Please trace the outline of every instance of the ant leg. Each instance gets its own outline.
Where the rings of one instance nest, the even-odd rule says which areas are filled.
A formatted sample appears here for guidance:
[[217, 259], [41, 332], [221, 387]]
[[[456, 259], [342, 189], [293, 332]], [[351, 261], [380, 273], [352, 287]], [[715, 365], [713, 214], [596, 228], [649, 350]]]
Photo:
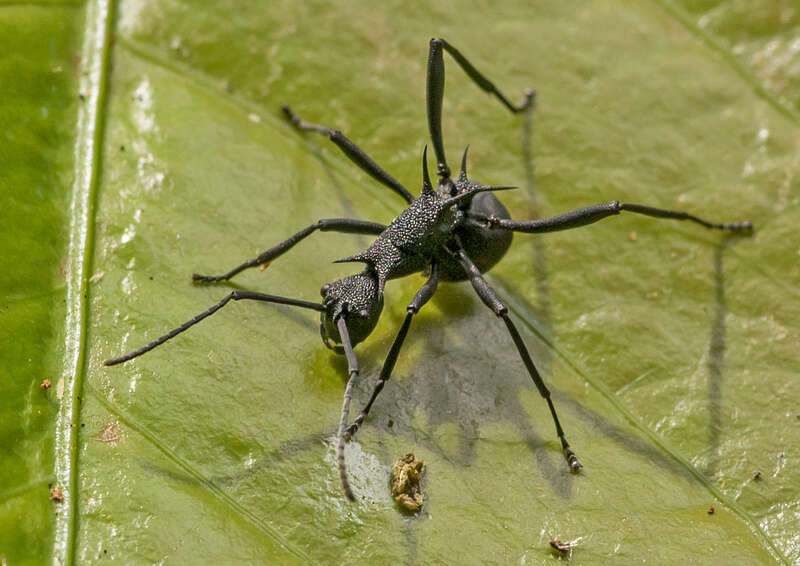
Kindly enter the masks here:
[[444, 86], [444, 66], [442, 52], [442, 40], [431, 39], [427, 67], [427, 114], [429, 129], [437, 161], [437, 174], [440, 178], [440, 184], [450, 177], [450, 170], [447, 164], [443, 144], [441, 124], [441, 120]]
[[437, 262], [432, 262], [431, 267], [431, 272], [428, 279], [419, 290], [407, 307], [407, 314], [401, 327], [391, 347], [369, 401], [356, 419], [345, 431], [346, 438], [350, 439], [357, 431], [370, 410], [377, 397], [390, 377], [402, 346], [409, 329], [413, 316], [417, 314], [422, 307], [432, 296], [435, 292], [439, 281], [439, 270]]
[[337, 321], [337, 326], [341, 339], [345, 355], [348, 362], [348, 373], [349, 377], [344, 396], [340, 422], [338, 430], [337, 462], [340, 479], [345, 494], [350, 501], [355, 501], [355, 497], [349, 484], [346, 468], [344, 453], [346, 437], [345, 427], [346, 427], [349, 415], [349, 407], [355, 382], [359, 374], [358, 363], [350, 339], [344, 316], [340, 316]]
[[466, 254], [460, 247], [457, 252], [458, 259], [466, 272], [474, 289], [484, 303], [505, 323], [524, 364], [541, 395], [546, 401], [550, 410], [565, 456], [572, 471], [578, 471], [582, 466], [575, 454], [570, 447], [560, 423], [548, 389], [535, 366], [521, 337], [508, 315], [508, 310], [482, 276], [480, 272]]
[[345, 154], [354, 163], [373, 178], [398, 194], [410, 204], [415, 198], [399, 182], [383, 169], [362, 150], [338, 130], [304, 121], [294, 114], [288, 105], [284, 105], [280, 108], [294, 126], [301, 130], [312, 131], [328, 136]]
[[232, 300], [240, 300], [245, 299], [276, 303], [294, 306], [325, 312], [325, 307], [321, 304], [295, 299], [249, 291], [235, 290], [213, 306], [205, 311], [159, 338], [136, 350], [130, 352], [120, 357], [107, 360], [103, 363], [106, 367], [122, 363], [146, 353], [186, 330], [219, 310]]
[[197, 274], [192, 274], [192, 280], [198, 282], [216, 282], [228, 280], [245, 269], [261, 265], [266, 266], [273, 260], [289, 250], [296, 244], [317, 230], [356, 234], [369, 234], [378, 235], [386, 229], [385, 225], [373, 222], [351, 219], [322, 219], [298, 232], [282, 242], [265, 251], [255, 258], [247, 261], [228, 272], [218, 276], [209, 276]]
[[495, 228], [528, 233], [539, 233], [565, 230], [582, 226], [596, 222], [608, 216], [616, 215], [623, 211], [659, 218], [678, 220], [688, 220], [710, 229], [715, 229], [735, 231], [750, 231], [753, 227], [751, 221], [745, 221], [730, 223], [713, 223], [687, 213], [656, 208], [635, 204], [620, 203], [616, 200], [575, 210], [548, 218], [529, 221], [517, 221], [509, 219], [488, 218], [472, 216], [472, 220], [486, 222], [490, 228]]
[[433, 38], [430, 42], [427, 77], [427, 105], [429, 129], [437, 158], [438, 166], [437, 174], [443, 179], [449, 178], [450, 170], [446, 162], [442, 139], [441, 124], [441, 115], [445, 76], [442, 50], [447, 51], [476, 85], [486, 92], [492, 94], [499, 99], [501, 103], [513, 113], [521, 112], [532, 106], [535, 94], [533, 90], [526, 91], [523, 101], [518, 105], [512, 104], [497, 88], [493, 83], [476, 69], [459, 51], [445, 40], [440, 38]]

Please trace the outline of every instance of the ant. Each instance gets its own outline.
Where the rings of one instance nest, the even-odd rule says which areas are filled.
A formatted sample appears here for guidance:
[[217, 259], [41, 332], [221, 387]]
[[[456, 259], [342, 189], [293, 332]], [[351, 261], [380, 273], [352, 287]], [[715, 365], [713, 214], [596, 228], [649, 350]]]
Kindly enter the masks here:
[[[506, 208], [492, 193], [515, 187], [483, 185], [467, 177], [467, 148], [464, 152], [458, 177], [453, 178], [445, 157], [441, 127], [444, 78], [443, 51], [448, 53], [476, 85], [498, 99], [513, 114], [533, 108], [535, 92], [527, 90], [521, 103], [513, 104], [481, 73], [457, 49], [443, 39], [431, 39], [427, 67], [427, 111], [428, 125], [437, 162], [438, 187], [434, 189], [429, 176], [426, 145], [422, 158], [422, 190], [417, 198], [338, 130], [302, 121], [287, 105], [281, 109], [290, 122], [299, 130], [316, 132], [329, 137], [351, 161], [383, 185], [400, 195], [409, 206], [388, 225], [349, 218], [322, 219], [221, 276], [192, 275], [196, 283], [214, 283], [228, 280], [249, 267], [266, 266], [317, 230], [378, 236], [364, 252], [336, 261], [365, 263], [363, 271], [321, 286], [322, 303], [235, 289], [215, 305], [161, 337], [136, 350], [105, 362], [106, 367], [121, 363], [148, 352], [218, 311], [231, 301], [252, 300], [279, 303], [321, 312], [320, 334], [326, 346], [347, 357], [348, 377], [337, 435], [337, 466], [344, 493], [351, 502], [355, 500], [347, 475], [344, 457], [345, 443], [357, 432], [391, 374], [414, 316], [430, 300], [440, 281], [469, 281], [482, 302], [504, 322], [528, 372], [548, 406], [569, 467], [575, 473], [583, 467], [567, 441], [548, 390], [502, 300], [482, 276], [506, 254], [514, 232], [541, 233], [577, 228], [625, 211], [652, 217], [695, 222], [707, 228], [743, 232], [753, 230], [750, 221], [722, 224], [707, 221], [687, 213], [613, 201], [582, 208], [548, 218], [526, 221], [512, 220]], [[376, 326], [383, 307], [385, 281], [423, 271], [429, 276], [408, 305], [406, 317], [389, 351], [370, 398], [356, 419], [348, 426], [351, 396], [359, 371], [354, 346], [366, 339]]]

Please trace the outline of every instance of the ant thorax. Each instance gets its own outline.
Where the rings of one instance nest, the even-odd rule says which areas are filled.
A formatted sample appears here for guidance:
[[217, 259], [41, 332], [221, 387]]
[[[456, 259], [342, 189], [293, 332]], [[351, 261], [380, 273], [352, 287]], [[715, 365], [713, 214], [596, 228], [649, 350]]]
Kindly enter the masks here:
[[366, 251], [338, 261], [364, 262], [377, 278], [381, 294], [386, 280], [401, 277], [424, 270], [433, 258], [441, 253], [443, 246], [453, 238], [454, 231], [463, 221], [463, 214], [456, 205], [448, 204], [448, 199], [431, 190], [423, 190], [422, 194], [416, 199], [399, 215], [391, 223]]
[[423, 191], [421, 195], [405, 210], [393, 220], [387, 229], [378, 239], [386, 237], [392, 244], [407, 254], [416, 254], [431, 258], [441, 246], [447, 243], [451, 239], [453, 231], [463, 220], [463, 215], [457, 206], [448, 203], [448, 198], [444, 197], [433, 191]]

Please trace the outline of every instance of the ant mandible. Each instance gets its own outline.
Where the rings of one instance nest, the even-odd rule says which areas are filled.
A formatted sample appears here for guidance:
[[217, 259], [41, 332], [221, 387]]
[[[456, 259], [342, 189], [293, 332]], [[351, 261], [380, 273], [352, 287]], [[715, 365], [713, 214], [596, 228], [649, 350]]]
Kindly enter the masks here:
[[[582, 466], [566, 439], [550, 394], [504, 304], [482, 275], [501, 259], [511, 244], [513, 232], [540, 233], [565, 230], [593, 223], [624, 211], [660, 218], [692, 221], [707, 228], [735, 231], [750, 231], [753, 225], [748, 221], [724, 224], [712, 223], [686, 213], [615, 201], [589, 206], [548, 218], [526, 221], [512, 221], [506, 207], [491, 193], [513, 187], [485, 186], [467, 177], [465, 148], [458, 177], [453, 178], [445, 157], [441, 127], [444, 75], [443, 51], [447, 51], [470, 78], [483, 90], [493, 95], [513, 114], [532, 108], [535, 94], [529, 89], [519, 105], [513, 104], [455, 48], [443, 39], [431, 39], [427, 66], [427, 107], [428, 125], [437, 162], [438, 188], [434, 190], [429, 177], [425, 147], [422, 163], [423, 180], [421, 194], [416, 198], [340, 131], [303, 121], [286, 106], [281, 109], [295, 127], [327, 136], [361, 169], [406, 200], [409, 206], [387, 226], [373, 222], [342, 218], [320, 220], [252, 259], [220, 276], [192, 275], [193, 281], [203, 283], [226, 281], [247, 268], [266, 265], [288, 251], [299, 242], [317, 230], [378, 236], [364, 252], [336, 261], [364, 263], [366, 267], [361, 272], [321, 286], [322, 303], [247, 291], [235, 290], [212, 307], [154, 341], [125, 355], [105, 362], [107, 367], [127, 361], [151, 350], [213, 314], [232, 301], [245, 299], [278, 303], [315, 310], [321, 313], [320, 331], [325, 345], [347, 357], [349, 375], [339, 423], [337, 452], [338, 470], [344, 492], [350, 500], [355, 500], [346, 472], [344, 456], [345, 442], [356, 433], [391, 374], [413, 318], [436, 291], [439, 281], [469, 281], [480, 298], [505, 324], [529, 374], [549, 408], [570, 469], [577, 472]], [[348, 426], [349, 408], [354, 384], [359, 372], [354, 346], [365, 339], [376, 326], [383, 307], [383, 292], [386, 281], [423, 271], [429, 273], [428, 278], [408, 305], [405, 319], [389, 351], [370, 399], [353, 423]]]

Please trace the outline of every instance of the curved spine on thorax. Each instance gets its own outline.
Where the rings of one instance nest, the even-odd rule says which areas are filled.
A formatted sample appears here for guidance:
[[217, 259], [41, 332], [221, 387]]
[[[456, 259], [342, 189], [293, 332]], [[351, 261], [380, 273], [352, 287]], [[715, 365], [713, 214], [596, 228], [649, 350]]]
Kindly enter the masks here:
[[380, 234], [368, 249], [356, 255], [340, 260], [366, 263], [377, 276], [381, 293], [386, 280], [404, 276], [423, 270], [451, 236], [454, 229], [461, 221], [462, 213], [455, 207], [445, 205], [445, 199], [434, 193], [424, 193], [411, 203], [409, 207], [393, 220], [384, 232]]

